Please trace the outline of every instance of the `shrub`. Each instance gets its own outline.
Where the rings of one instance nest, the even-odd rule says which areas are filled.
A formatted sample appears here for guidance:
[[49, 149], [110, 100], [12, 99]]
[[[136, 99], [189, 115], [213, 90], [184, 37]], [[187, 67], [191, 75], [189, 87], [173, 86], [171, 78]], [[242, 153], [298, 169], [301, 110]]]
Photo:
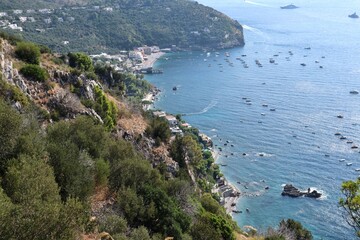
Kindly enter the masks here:
[[40, 55], [41, 55], [39, 47], [32, 43], [23, 42], [19, 42], [17, 45], [15, 52], [16, 56], [21, 60], [31, 64], [39, 64], [40, 62]]
[[21, 68], [20, 73], [26, 77], [34, 81], [43, 82], [45, 82], [49, 76], [46, 70], [37, 65], [32, 64], [28, 64]]
[[76, 68], [82, 71], [87, 71], [92, 72], [94, 69], [91, 58], [85, 54], [83, 53], [70, 53], [68, 54], [69, 60], [69, 65], [74, 68]]

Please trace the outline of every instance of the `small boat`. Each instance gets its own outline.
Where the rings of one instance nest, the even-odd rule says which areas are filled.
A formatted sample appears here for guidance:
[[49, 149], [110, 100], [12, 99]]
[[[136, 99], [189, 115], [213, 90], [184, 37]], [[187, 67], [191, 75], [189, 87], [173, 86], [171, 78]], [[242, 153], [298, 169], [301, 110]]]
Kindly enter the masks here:
[[333, 135], [337, 136], [341, 136], [341, 134], [342, 133], [338, 132]]
[[354, 13], [347, 16], [350, 18], [359, 18], [359, 17], [356, 13], [355, 11]]
[[306, 47], [303, 49], [307, 50], [311, 50], [311, 47]]
[[261, 113], [261, 116], [265, 116], [265, 113]]
[[268, 104], [262, 104], [263, 107], [268, 107]]
[[265, 190], [269, 190], [269, 187], [267, 186], [266, 185]]
[[344, 159], [339, 159], [339, 162], [344, 162], [346, 160]]
[[330, 157], [330, 155], [329, 154], [325, 154], [325, 157]]
[[270, 111], [276, 111], [276, 109], [275, 108], [271, 108]]
[[245, 57], [248, 55], [244, 54], [240, 56]]
[[230, 57], [230, 55], [227, 51], [225, 54], [226, 57]]
[[246, 212], [250, 212], [251, 211], [247, 208], [246, 207]]
[[352, 166], [352, 163], [350, 162], [345, 165], [347, 166]]
[[354, 145], [350, 148], [353, 149], [358, 149], [358, 146]]
[[320, 66], [318, 67], [322, 69], [323, 67], [324, 66]]
[[360, 171], [360, 168], [358, 168], [356, 169], [354, 170], [358, 172]]
[[304, 63], [299, 64], [302, 66], [306, 66], [306, 64]]
[[344, 118], [342, 115], [337, 115], [337, 118], [341, 119]]
[[249, 99], [247, 99], [246, 102], [251, 102], [251, 100]]
[[175, 85], [173, 88], [173, 91], [176, 91], [177, 89], [177, 87]]
[[269, 62], [271, 63], [275, 63], [275, 60], [274, 59], [270, 59]]
[[316, 59], [315, 63], [319, 63], [318, 59], [317, 61]]
[[348, 139], [347, 144], [352, 144], [354, 142], [350, 140], [349, 141]]
[[351, 89], [350, 94], [358, 94], [360, 93], [356, 90], [352, 90]]
[[341, 136], [340, 139], [341, 140], [345, 140], [348, 139], [344, 136]]

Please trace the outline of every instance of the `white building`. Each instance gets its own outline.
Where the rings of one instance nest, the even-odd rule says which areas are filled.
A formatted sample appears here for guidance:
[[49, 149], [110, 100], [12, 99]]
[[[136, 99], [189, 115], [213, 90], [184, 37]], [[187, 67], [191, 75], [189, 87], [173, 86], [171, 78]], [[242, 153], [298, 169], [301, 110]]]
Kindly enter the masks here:
[[166, 115], [166, 117], [165, 117], [168, 122], [170, 126], [176, 126], [178, 122], [178, 121], [175, 116], [171, 115]]
[[18, 26], [16, 25], [18, 24], [12, 24], [8, 25], [9, 28], [13, 30], [16, 30], [23, 31], [23, 28]]
[[7, 15], [7, 13], [5, 12], [0, 12], [0, 17], [8, 16]]
[[16, 14], [22, 14], [23, 12], [23, 10], [13, 10], [13, 13]]
[[138, 51], [130, 51], [129, 53], [129, 57], [130, 59], [134, 59], [139, 62], [143, 62], [144, 61], [142, 53]]
[[27, 21], [27, 17], [19, 17], [20, 22], [26, 22]]
[[110, 12], [114, 11], [113, 10], [113, 8], [111, 7], [107, 7], [102, 9], [105, 11]]
[[44, 22], [47, 24], [50, 24], [52, 22], [51, 18], [47, 18], [45, 20], [44, 18]]

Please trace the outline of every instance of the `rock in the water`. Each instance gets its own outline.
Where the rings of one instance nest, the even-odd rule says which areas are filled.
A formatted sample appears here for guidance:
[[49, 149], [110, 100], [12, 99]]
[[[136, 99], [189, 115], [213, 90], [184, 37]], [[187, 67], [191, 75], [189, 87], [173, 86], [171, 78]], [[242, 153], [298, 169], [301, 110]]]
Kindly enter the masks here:
[[290, 184], [286, 184], [284, 187], [282, 194], [283, 196], [298, 197], [304, 196], [307, 197], [313, 198], [317, 198], [321, 197], [322, 194], [316, 191], [317, 190], [310, 191], [310, 187], [307, 192], [303, 192], [298, 189], [292, 185]]

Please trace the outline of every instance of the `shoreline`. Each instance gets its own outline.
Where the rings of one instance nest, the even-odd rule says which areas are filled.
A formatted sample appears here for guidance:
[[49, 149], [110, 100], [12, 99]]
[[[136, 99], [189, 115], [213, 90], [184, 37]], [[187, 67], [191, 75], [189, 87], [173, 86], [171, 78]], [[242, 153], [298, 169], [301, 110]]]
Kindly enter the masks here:
[[[211, 191], [212, 193], [216, 193], [220, 195], [220, 200], [219, 204], [224, 207], [225, 211], [233, 218], [233, 213], [239, 213], [242, 211], [237, 211], [236, 206], [241, 195], [241, 191], [228, 181], [224, 175], [216, 182]], [[154, 103], [157, 99], [158, 94], [162, 91], [155, 86], [149, 93], [145, 95], [142, 101], [148, 103], [143, 105], [143, 110], [150, 110]], [[161, 52], [157, 52], [159, 53], [154, 53], [148, 56], [148, 59], [142, 65], [143, 68], [152, 68], [159, 59], [167, 53]], [[220, 154], [212, 148], [210, 149], [213, 159], [214, 157], [214, 165], [219, 160]]]
[[[240, 211], [237, 211], [237, 203], [241, 196], [241, 191], [228, 181], [224, 175], [216, 184], [215, 184], [212, 190], [213, 193], [218, 193], [224, 201], [220, 200], [220, 205], [222, 205], [225, 209], [227, 214], [228, 214], [233, 217], [233, 213], [240, 213]], [[211, 152], [214, 159], [214, 163], [215, 165], [217, 161], [220, 156], [218, 152], [212, 148]]]
[[162, 56], [166, 54], [166, 53], [160, 51], [160, 52], [150, 54], [152, 55], [147, 55], [147, 60], [142, 63], [141, 66], [143, 68], [153, 68], [154, 64], [155, 66], [156, 61], [158, 61]]

